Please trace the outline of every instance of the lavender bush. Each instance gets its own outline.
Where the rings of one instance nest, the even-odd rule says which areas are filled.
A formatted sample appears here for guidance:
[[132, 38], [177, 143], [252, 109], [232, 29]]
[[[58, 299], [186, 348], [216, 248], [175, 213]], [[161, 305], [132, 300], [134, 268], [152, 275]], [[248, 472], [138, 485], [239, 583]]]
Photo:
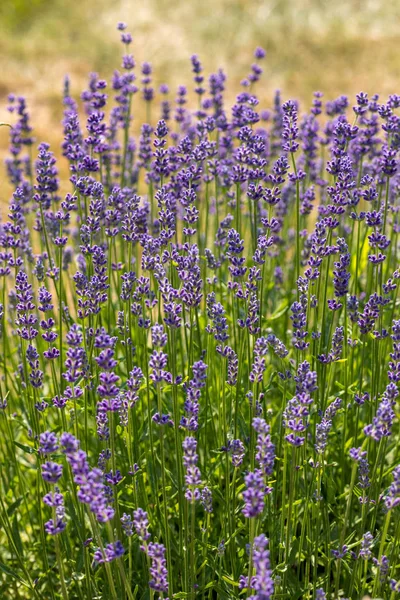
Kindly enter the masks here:
[[[225, 104], [226, 76], [221, 70], [205, 79], [199, 57], [191, 57], [194, 84], [189, 90], [182, 85], [172, 100], [166, 85], [153, 89], [151, 65], [143, 62], [136, 77], [130, 34], [119, 24], [124, 51], [121, 71], [115, 71], [110, 85], [93, 73], [78, 105], [65, 81], [62, 153], [70, 171], [70, 189], [61, 191], [55, 157], [46, 142], [36, 146], [24, 97], [10, 96], [10, 155], [5, 164], [13, 189], [8, 218], [0, 223], [1, 327], [1, 597], [28, 599], [241, 598], [266, 599], [399, 598], [400, 488], [398, 384], [400, 380], [400, 319], [397, 313], [399, 208], [400, 95], [383, 103], [360, 92], [352, 108], [344, 95], [326, 103], [317, 91], [308, 112], [276, 93], [272, 110], [261, 110], [255, 93], [265, 52], [260, 48], [232, 108]], [[135, 138], [133, 115], [142, 103], [146, 121]]]

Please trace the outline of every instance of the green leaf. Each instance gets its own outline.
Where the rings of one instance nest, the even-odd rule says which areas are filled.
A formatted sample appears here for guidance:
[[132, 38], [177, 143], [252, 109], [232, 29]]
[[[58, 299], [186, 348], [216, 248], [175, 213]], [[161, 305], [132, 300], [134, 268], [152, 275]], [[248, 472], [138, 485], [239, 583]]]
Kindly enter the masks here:
[[227, 576], [223, 575], [222, 578], [224, 581], [233, 586], [238, 587], [239, 585], [240, 584], [236, 581], [232, 579]]
[[12, 524], [12, 532], [15, 545], [20, 555], [23, 556], [23, 547], [18, 525], [17, 515], [14, 515], [13, 521]]
[[21, 504], [23, 500], [23, 496], [21, 496], [7, 508], [7, 512], [6, 510], [8, 516], [11, 517]]
[[25, 452], [29, 454], [33, 454], [36, 452], [35, 449], [28, 446], [20, 443], [16, 441], [14, 441], [14, 444], [18, 447]]
[[285, 300], [270, 317], [267, 318], [266, 321], [269, 322], [279, 319], [280, 317], [286, 313], [289, 307], [287, 300]]
[[14, 578], [20, 582], [23, 585], [28, 588], [30, 588], [29, 584], [25, 581], [14, 571], [2, 563], [0, 561], [0, 570], [4, 572], [5, 574], [10, 576]]

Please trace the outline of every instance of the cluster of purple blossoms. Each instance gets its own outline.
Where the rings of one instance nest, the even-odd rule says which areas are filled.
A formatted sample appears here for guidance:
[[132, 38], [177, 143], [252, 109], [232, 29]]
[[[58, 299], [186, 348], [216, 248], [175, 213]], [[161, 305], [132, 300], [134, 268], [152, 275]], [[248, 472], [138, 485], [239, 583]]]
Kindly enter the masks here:
[[305, 309], [303, 302], [296, 301], [292, 304], [291, 309], [292, 314], [291, 314], [290, 318], [292, 322], [293, 331], [293, 335], [292, 342], [294, 347], [298, 350], [305, 351], [308, 347], [310, 343], [305, 341], [308, 335], [306, 328], [307, 321]]
[[243, 443], [240, 439], [232, 439], [234, 440], [229, 440], [228, 445], [221, 449], [228, 452], [231, 456], [232, 464], [234, 467], [238, 467], [242, 464], [245, 453], [245, 447]]
[[391, 360], [389, 361], [388, 370], [388, 377], [389, 381], [396, 384], [400, 382], [400, 320], [394, 320], [392, 324], [392, 333], [391, 337], [393, 341], [393, 349], [390, 355]]
[[39, 443], [39, 454], [43, 456], [56, 452], [59, 448], [59, 444], [58, 439], [56, 434], [52, 432], [47, 431], [40, 434]]
[[63, 466], [59, 464], [51, 461], [49, 461], [41, 465], [42, 471], [42, 476], [44, 480], [48, 483], [54, 484], [58, 482], [62, 475]]
[[[77, 324], [73, 324], [66, 335], [66, 340], [69, 347], [66, 354], [65, 365], [66, 371], [62, 374], [65, 380], [74, 386], [85, 374], [86, 360], [86, 356], [84, 348], [82, 347], [83, 341], [83, 334], [80, 328]], [[81, 390], [78, 386], [72, 388], [77, 396], [81, 395]], [[58, 405], [60, 408], [60, 400], [58, 400]]]
[[235, 386], [237, 383], [239, 364], [238, 356], [234, 350], [230, 346], [226, 345], [225, 346], [217, 345], [216, 348], [216, 352], [227, 359], [227, 377], [226, 381], [227, 385], [231, 386]]
[[124, 397], [124, 400], [127, 404], [127, 408], [133, 408], [139, 400], [139, 391], [144, 378], [143, 372], [140, 367], [134, 367], [130, 372], [127, 381], [126, 389]]
[[249, 378], [252, 383], [261, 382], [266, 368], [266, 361], [265, 356], [267, 353], [269, 345], [267, 338], [261, 337], [256, 340], [254, 347], [254, 360], [250, 374]]
[[275, 457], [275, 447], [271, 440], [270, 432], [270, 428], [264, 419], [258, 417], [254, 418], [252, 423], [253, 427], [257, 433], [256, 453], [255, 457], [259, 464], [260, 468], [264, 473], [266, 477], [271, 476], [273, 472]]
[[267, 550], [268, 544], [268, 540], [264, 534], [261, 534], [254, 539], [253, 546], [253, 560], [256, 572], [256, 574], [251, 583], [251, 587], [255, 590], [255, 594], [249, 597], [252, 600], [271, 600], [274, 594], [274, 582], [272, 578], [272, 568], [271, 570], [269, 551]]
[[387, 511], [392, 509], [400, 504], [400, 464], [393, 469], [392, 474], [393, 480], [388, 490], [388, 492], [384, 500]]
[[95, 563], [100, 564], [107, 562], [111, 562], [123, 556], [125, 551], [123, 545], [118, 539], [117, 541], [106, 545], [104, 548], [96, 548], [94, 552], [94, 559]]
[[[56, 535], [64, 531], [66, 527], [64, 498], [56, 485], [54, 490], [47, 493], [43, 498], [43, 502], [53, 510], [53, 518], [46, 522], [44, 526], [46, 532], [50, 535]], [[52, 461], [48, 461], [42, 464], [41, 468], [43, 480], [52, 485], [57, 483], [62, 476], [63, 466]], [[59, 445], [57, 437], [53, 432], [45, 432], [40, 435], [39, 453], [43, 456], [54, 453], [59, 449]]]
[[305, 436], [300, 434], [305, 433], [307, 426], [306, 418], [308, 417], [310, 412], [309, 407], [313, 402], [311, 397], [307, 393], [302, 393], [295, 396], [290, 400], [288, 402], [283, 415], [283, 425], [292, 432], [285, 436], [285, 438], [292, 446], [302, 446], [305, 440]]
[[148, 530], [149, 522], [147, 513], [140, 507], [134, 511], [133, 516], [133, 525], [138, 536], [143, 546], [141, 548], [145, 550], [147, 543], [151, 536]]
[[312, 371], [308, 362], [304, 361], [299, 367], [295, 377], [296, 387], [296, 394], [292, 399], [288, 401], [287, 405], [283, 413], [283, 423], [284, 427], [292, 431], [284, 437], [292, 446], [300, 446], [304, 444], [305, 436], [298, 434], [305, 433], [308, 425], [307, 420], [310, 413], [310, 407], [313, 402], [311, 395], [317, 388], [316, 381], [316, 372]]
[[283, 141], [282, 148], [286, 153], [295, 153], [300, 145], [297, 140], [299, 131], [297, 124], [297, 106], [295, 102], [290, 100], [282, 105], [283, 117], [283, 126], [282, 137]]
[[197, 431], [198, 427], [199, 402], [202, 388], [206, 386], [207, 370], [208, 366], [201, 360], [193, 364], [192, 370], [193, 372], [193, 379], [183, 385], [186, 396], [184, 405], [184, 409], [188, 416], [183, 416], [180, 422], [180, 426], [191, 431]]
[[362, 450], [361, 446], [360, 448], [354, 448], [350, 449], [350, 458], [358, 463], [359, 475], [359, 479], [358, 484], [360, 488], [365, 490], [371, 485], [369, 477], [369, 464], [367, 458], [367, 452]]
[[65, 514], [64, 497], [59, 491], [57, 487], [55, 487], [54, 491], [50, 491], [43, 497], [43, 501], [47, 506], [51, 507], [53, 511], [54, 517], [45, 523], [44, 527], [46, 532], [50, 535], [56, 535], [63, 532], [66, 527]]
[[206, 486], [204, 486], [201, 492], [201, 496], [200, 500], [203, 507], [206, 513], [210, 513], [209, 514], [213, 512], [212, 497], [212, 493], [210, 489]]
[[172, 383], [172, 376], [170, 372], [166, 370], [167, 365], [168, 361], [168, 355], [161, 350], [154, 350], [151, 355], [149, 361], [149, 368], [151, 369], [150, 378], [156, 385], [160, 384], [164, 381], [168, 383]]
[[32, 128], [29, 122], [29, 115], [24, 97], [11, 94], [8, 97], [9, 104], [7, 108], [10, 113], [15, 113], [18, 118], [11, 130], [10, 137], [10, 150], [12, 157], [6, 159], [7, 174], [11, 182], [17, 186], [27, 186], [26, 179], [30, 176], [32, 169], [31, 161], [28, 155], [24, 156], [22, 153], [24, 148], [29, 148], [34, 142], [32, 135]]
[[257, 469], [253, 472], [249, 472], [244, 478], [246, 488], [243, 494], [244, 506], [242, 511], [246, 518], [255, 518], [263, 512], [265, 504], [265, 496], [272, 491], [271, 488], [268, 488], [265, 483], [265, 475], [261, 469]]
[[382, 297], [375, 293], [370, 296], [370, 297], [366, 303], [365, 303], [363, 312], [358, 312], [358, 323], [360, 330], [361, 334], [366, 334], [373, 331], [374, 326], [380, 315], [380, 309], [384, 306], [386, 302]]
[[[55, 321], [51, 316], [46, 319], [42, 319], [40, 322], [40, 328], [43, 330], [42, 337], [49, 345], [47, 350], [43, 352], [43, 356], [48, 360], [56, 359], [60, 354], [58, 349], [50, 345], [58, 338], [58, 334], [54, 329]], [[39, 288], [38, 297], [39, 304], [37, 309], [45, 314], [53, 310], [52, 297], [51, 293], [43, 286]]]
[[98, 366], [102, 370], [99, 374], [99, 384], [97, 388], [97, 393], [100, 399], [97, 404], [97, 413], [96, 417], [97, 425], [97, 433], [101, 439], [108, 439], [109, 435], [108, 418], [108, 413], [120, 411], [122, 407], [122, 401], [118, 385], [119, 377], [115, 372], [117, 361], [114, 357], [114, 347], [117, 339], [109, 335], [103, 327], [95, 332], [94, 341], [94, 347], [100, 351], [95, 360]]
[[133, 512], [133, 521], [128, 515], [124, 514], [121, 520], [126, 535], [131, 536], [134, 528], [141, 544], [140, 549], [146, 553], [151, 561], [150, 572], [150, 588], [160, 593], [168, 592], [168, 572], [166, 567], [165, 552], [165, 548], [163, 544], [153, 542], [149, 542], [151, 535], [148, 530], [149, 524], [148, 515], [146, 511], [139, 507]]
[[267, 339], [268, 343], [278, 357], [282, 359], [286, 357], [287, 356], [289, 352], [286, 347], [281, 340], [278, 339], [276, 335], [272, 334], [268, 334]]
[[359, 553], [359, 557], [363, 559], [363, 560], [367, 560], [371, 558], [372, 557], [372, 553], [371, 549], [374, 539], [373, 535], [369, 531], [364, 534], [363, 535], [361, 542], [361, 547]]
[[168, 593], [168, 573], [166, 565], [165, 552], [165, 548], [163, 544], [152, 542], [150, 542], [148, 546], [147, 553], [151, 561], [150, 574], [151, 578], [149, 584], [150, 588], [160, 593]]
[[332, 556], [336, 559], [341, 560], [348, 554], [349, 550], [347, 545], [343, 545], [337, 549], [332, 549], [331, 552]]
[[386, 555], [382, 555], [380, 559], [378, 559], [374, 557], [372, 559], [373, 563], [376, 567], [379, 573], [379, 578], [382, 585], [385, 581], [389, 572], [390, 564], [388, 557]]
[[[334, 276], [333, 280], [334, 292], [335, 296], [338, 298], [344, 297], [348, 293], [350, 276], [349, 270], [350, 262], [350, 254], [348, 251], [348, 247], [344, 239], [338, 238], [337, 244], [340, 255], [339, 261], [334, 263], [335, 268], [333, 272]], [[342, 303], [336, 302], [334, 308], [331, 304], [331, 308], [337, 309], [342, 307]]]
[[394, 383], [389, 383], [383, 395], [372, 423], [364, 427], [364, 433], [376, 441], [380, 441], [384, 437], [389, 437], [392, 432], [393, 421], [395, 417], [394, 409], [395, 399], [399, 396], [399, 391]]
[[29, 283], [27, 274], [21, 270], [16, 274], [15, 283], [17, 306], [16, 304], [17, 317], [15, 322], [17, 326], [17, 334], [24, 340], [30, 341], [36, 338], [38, 331], [36, 325], [38, 320], [35, 314], [32, 314], [36, 307], [33, 301], [33, 292], [32, 285]]
[[340, 360], [342, 353], [343, 349], [344, 335], [344, 328], [341, 326], [336, 328], [333, 334], [332, 339], [332, 344], [331, 349], [328, 355], [322, 354], [318, 356], [318, 360], [323, 363], [328, 364]]
[[[257, 532], [248, 547], [252, 572], [238, 582], [252, 600], [267, 600], [275, 594], [302, 595], [305, 580], [313, 587], [315, 598], [325, 599], [335, 584], [343, 595], [361, 592], [360, 566], [355, 563], [354, 580], [341, 559], [364, 560], [366, 591], [383, 596], [399, 591], [394, 558], [397, 540], [390, 511], [400, 504], [400, 468], [396, 463], [396, 404], [400, 374], [400, 320], [392, 320], [397, 308], [400, 168], [400, 96], [392, 94], [386, 104], [361, 92], [357, 97], [354, 126], [348, 121], [349, 101], [344, 95], [326, 103], [316, 91], [309, 112], [301, 118], [297, 101], [283, 102], [277, 91], [272, 110], [262, 110], [254, 92], [265, 53], [260, 47], [230, 113], [224, 104], [225, 75], [221, 70], [206, 79], [198, 55], [190, 57], [197, 107], [190, 111], [190, 89], [179, 85], [174, 103], [165, 84], [155, 90], [152, 65], [142, 62], [137, 82], [130, 34], [123, 23], [118, 25], [124, 49], [121, 70], [114, 72], [110, 86], [93, 72], [81, 97], [86, 123], [80, 126], [80, 107], [71, 95], [69, 79], [65, 80], [62, 154], [67, 160], [72, 191], [61, 198], [56, 160], [48, 144], [39, 144], [36, 163], [30, 156], [34, 141], [24, 98], [9, 96], [9, 110], [17, 120], [10, 132], [11, 158], [5, 162], [13, 190], [7, 223], [0, 223], [0, 274], [4, 296], [0, 309], [1, 362], [0, 401], [5, 425], [18, 461], [26, 439], [36, 445], [45, 503], [53, 512], [44, 529], [50, 536], [63, 532], [68, 524], [62, 490], [68, 475], [57, 459], [62, 452], [73, 480], [72, 508], [76, 498], [99, 524], [106, 523], [114, 541], [94, 548], [94, 565], [119, 560], [118, 594], [123, 592], [124, 547], [111, 529], [128, 537], [130, 572], [138, 541], [151, 575], [138, 578], [138, 595], [168, 595], [195, 595], [202, 551], [203, 596], [229, 595], [229, 580], [247, 560], [240, 548], [243, 524]], [[365, 528], [354, 543], [332, 525], [346, 508], [348, 475], [355, 484], [356, 474], [361, 506], [347, 505]], [[327, 576], [322, 570], [325, 551], [314, 544], [302, 522], [315, 499], [327, 508], [318, 521], [334, 558]], [[204, 509], [200, 522], [202, 539], [190, 533], [193, 573], [187, 572], [186, 507], [174, 506], [184, 491], [194, 513], [198, 500]], [[298, 582], [286, 563], [272, 577], [268, 543], [263, 526], [271, 539], [270, 548], [296, 563]], [[131, 132], [135, 93], [145, 102], [146, 119], [136, 140]], [[76, 544], [60, 544], [73, 595], [82, 579], [69, 576]], [[304, 493], [303, 477], [287, 477], [290, 469], [320, 483], [312, 499]], [[275, 454], [300, 447], [295, 465]], [[86, 588], [101, 595], [104, 576], [100, 568], [93, 586]], [[161, 495], [156, 479], [162, 468], [169, 481]], [[179, 457], [182, 438], [183, 462], [174, 478], [174, 448]], [[171, 408], [184, 411], [178, 423], [161, 410]], [[152, 423], [173, 428], [152, 439]], [[342, 454], [352, 440], [356, 447], [350, 449], [351, 469]], [[273, 522], [266, 498], [273, 490], [274, 494]], [[331, 494], [330, 477], [345, 487]], [[129, 465], [130, 484], [122, 485], [125, 466]], [[380, 458], [371, 476], [368, 458]], [[238, 469], [244, 470], [244, 487], [237, 485]], [[46, 562], [38, 557], [37, 572], [42, 576]], [[380, 541], [379, 558], [372, 557], [375, 540]], [[286, 533], [287, 549], [273, 532]], [[99, 458], [95, 469], [88, 464], [91, 454]], [[94, 424], [100, 447], [90, 438]], [[85, 431], [85, 453], [77, 439]], [[288, 514], [285, 493], [294, 500]], [[214, 570], [222, 581], [207, 581]], [[235, 502], [243, 488], [243, 507]], [[215, 549], [217, 569], [208, 553]], [[227, 539], [220, 539], [218, 518]], [[12, 510], [7, 489], [6, 512]], [[340, 432], [344, 445], [333, 443]], [[381, 501], [389, 515], [378, 511]], [[294, 543], [296, 531], [306, 532]], [[202, 393], [208, 401], [202, 413]], [[159, 412], [152, 415], [155, 397]], [[26, 468], [26, 482], [34, 481]]]
[[[42, 387], [43, 383], [43, 378], [44, 374], [40, 367], [39, 354], [37, 350], [33, 345], [29, 344], [26, 351], [26, 356], [27, 362], [30, 368], [29, 380], [32, 386], [37, 389]], [[35, 407], [40, 410], [38, 405]]]
[[199, 458], [197, 452], [197, 440], [193, 437], [186, 437], [182, 443], [183, 453], [183, 463], [186, 470], [185, 477], [186, 488], [185, 497], [190, 503], [200, 499], [200, 492], [199, 487], [201, 484], [201, 476], [200, 471], [197, 465]]
[[104, 482], [104, 475], [102, 470], [98, 468], [90, 469], [85, 452], [79, 448], [79, 442], [71, 433], [62, 433], [60, 437], [60, 444], [62, 452], [64, 453], [69, 464], [73, 475], [74, 481], [79, 487], [77, 492], [77, 496], [80, 502], [87, 504], [91, 512], [93, 512], [99, 522], [104, 523], [112, 519], [114, 515], [115, 511], [109, 504], [107, 491], [107, 487]]
[[327, 446], [328, 442], [328, 437], [330, 432], [332, 428], [332, 420], [335, 415], [340, 408], [342, 403], [341, 398], [337, 398], [330, 405], [326, 410], [324, 415], [321, 420], [316, 426], [316, 436], [315, 449], [318, 454], [323, 454]]
[[229, 337], [228, 333], [228, 329], [227, 320], [225, 314], [225, 310], [222, 305], [218, 302], [216, 302], [215, 293], [210, 293], [207, 297], [207, 313], [208, 317], [212, 320], [212, 325], [208, 325], [206, 329], [208, 333], [213, 334], [215, 339], [223, 343], [227, 341]]

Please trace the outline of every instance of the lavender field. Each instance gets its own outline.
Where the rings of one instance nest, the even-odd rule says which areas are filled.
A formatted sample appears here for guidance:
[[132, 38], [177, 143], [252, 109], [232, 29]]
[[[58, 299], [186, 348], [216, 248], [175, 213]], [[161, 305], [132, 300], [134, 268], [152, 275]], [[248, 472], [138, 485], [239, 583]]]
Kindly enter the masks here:
[[314, 93], [303, 103], [278, 91], [265, 109], [265, 50], [257, 46], [232, 94], [227, 70], [205, 71], [200, 54], [188, 56], [178, 87], [159, 80], [150, 63], [137, 61], [129, 27], [118, 23], [121, 60], [108, 81], [92, 71], [80, 93], [66, 76], [62, 104], [63, 118], [58, 130], [39, 137], [26, 97], [10, 93], [0, 135], [10, 141], [3, 171], [11, 198], [0, 222], [0, 429], [1, 433], [0, 544], [0, 598], [25, 600], [288, 599], [400, 599], [400, 435], [399, 424], [400, 340], [399, 289], [400, 95]]

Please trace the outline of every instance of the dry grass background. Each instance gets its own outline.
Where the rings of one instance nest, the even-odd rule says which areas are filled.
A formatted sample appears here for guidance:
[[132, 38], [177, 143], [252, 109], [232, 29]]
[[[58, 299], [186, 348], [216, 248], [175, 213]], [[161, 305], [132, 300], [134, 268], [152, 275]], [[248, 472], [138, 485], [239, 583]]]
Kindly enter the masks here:
[[[64, 73], [70, 74], [75, 97], [85, 87], [88, 73], [95, 70], [107, 79], [120, 62], [121, 47], [115, 25], [118, 20], [126, 21], [134, 37], [133, 51], [138, 64], [147, 59], [153, 64], [155, 83], [168, 82], [172, 91], [178, 84], [191, 82], [189, 58], [192, 53], [199, 54], [206, 70], [210, 72], [221, 66], [228, 72], [228, 96], [233, 97], [252, 60], [252, 50], [259, 44], [268, 51], [263, 79], [257, 90], [264, 106], [270, 106], [275, 88], [281, 88], [284, 98], [297, 97], [308, 107], [313, 90], [322, 90], [328, 99], [344, 93], [353, 96], [360, 90], [385, 96], [399, 91], [400, 62], [398, 53], [400, 14], [400, 0], [201, 0], [0, 0], [0, 121], [11, 121], [6, 109], [7, 93], [14, 92], [27, 96], [37, 141], [48, 140], [57, 152], [60, 143], [62, 108], [60, 100]], [[8, 199], [10, 191], [4, 180], [4, 169], [0, 167], [0, 204]], [[0, 160], [4, 160], [8, 139], [7, 128], [0, 128]]]

